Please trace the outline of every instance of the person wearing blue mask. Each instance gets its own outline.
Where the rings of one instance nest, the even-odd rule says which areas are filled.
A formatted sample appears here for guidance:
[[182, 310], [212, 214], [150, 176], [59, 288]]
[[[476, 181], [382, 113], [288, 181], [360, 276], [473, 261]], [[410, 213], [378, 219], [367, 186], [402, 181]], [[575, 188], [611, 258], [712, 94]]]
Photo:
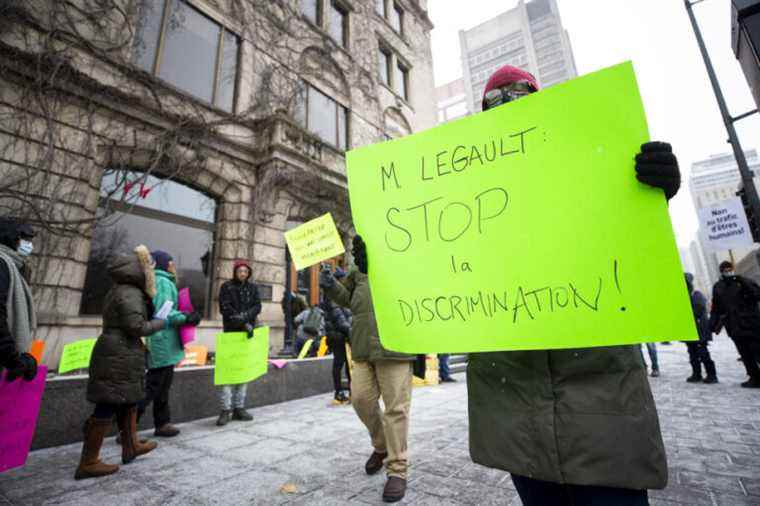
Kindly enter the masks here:
[[37, 360], [28, 353], [36, 326], [36, 314], [28, 278], [29, 270], [27, 260], [33, 251], [32, 240], [35, 234], [31, 226], [13, 218], [0, 218], [0, 369], [7, 369], [6, 381], [13, 381], [20, 377], [27, 381], [33, 380], [37, 372]]

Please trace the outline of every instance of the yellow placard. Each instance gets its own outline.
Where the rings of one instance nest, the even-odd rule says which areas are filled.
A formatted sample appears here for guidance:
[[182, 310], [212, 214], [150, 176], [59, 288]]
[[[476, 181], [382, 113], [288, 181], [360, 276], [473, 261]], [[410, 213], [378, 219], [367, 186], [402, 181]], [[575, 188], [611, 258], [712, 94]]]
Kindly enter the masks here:
[[328, 348], [325, 335], [320, 339], [320, 343], [319, 348], [317, 353], [317, 357], [322, 357], [326, 355]]
[[297, 359], [304, 359], [310, 349], [312, 344], [314, 340], [312, 339], [308, 339], [304, 344], [298, 355]]
[[301, 270], [341, 254], [346, 250], [339, 235], [331, 214], [328, 213], [286, 232], [285, 237], [292, 258], [297, 270]]

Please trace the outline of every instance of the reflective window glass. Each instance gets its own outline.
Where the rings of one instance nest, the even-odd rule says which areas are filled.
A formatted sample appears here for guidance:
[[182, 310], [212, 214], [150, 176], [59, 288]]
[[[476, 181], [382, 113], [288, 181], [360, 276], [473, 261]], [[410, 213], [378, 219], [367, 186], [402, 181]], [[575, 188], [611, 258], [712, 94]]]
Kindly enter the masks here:
[[239, 46], [239, 38], [225, 29], [224, 33], [222, 57], [216, 101], [216, 105], [229, 112], [233, 112]]
[[329, 9], [328, 30], [333, 39], [341, 45], [345, 47], [347, 44], [347, 25], [348, 17], [346, 12], [338, 5], [332, 1]]
[[138, 18], [136, 23], [135, 36], [132, 48], [132, 61], [139, 67], [149, 72], [153, 71], [161, 28], [163, 12], [163, 2], [157, 2], [153, 0], [141, 0], [138, 7]]

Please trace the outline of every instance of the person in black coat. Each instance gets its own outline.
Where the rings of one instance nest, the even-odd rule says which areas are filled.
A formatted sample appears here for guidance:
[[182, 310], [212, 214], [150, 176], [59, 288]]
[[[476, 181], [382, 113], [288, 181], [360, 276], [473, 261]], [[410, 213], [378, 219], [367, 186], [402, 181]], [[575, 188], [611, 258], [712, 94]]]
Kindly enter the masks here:
[[350, 325], [342, 309], [335, 304], [328, 300], [324, 300], [320, 305], [325, 317], [325, 332], [328, 346], [333, 355], [333, 364], [332, 371], [335, 394], [334, 399], [339, 402], [343, 403], [349, 400], [343, 391], [341, 377], [342, 371], [345, 365], [346, 373], [348, 378], [350, 391], [350, 371], [347, 363], [346, 344], [348, 342], [350, 331]]
[[[262, 309], [261, 301], [256, 285], [250, 281], [252, 270], [249, 263], [245, 260], [238, 259], [233, 266], [233, 279], [226, 282], [221, 286], [219, 297], [220, 311], [223, 318], [223, 328], [225, 332], [246, 332], [248, 338], [252, 338], [257, 319]], [[217, 422], [218, 427], [226, 425], [230, 420], [250, 421], [254, 419], [244, 408], [247, 387], [247, 383], [233, 385], [224, 385], [221, 390], [221, 399], [222, 409]]]
[[760, 360], [760, 310], [757, 305], [760, 300], [760, 286], [752, 280], [735, 274], [733, 263], [725, 261], [720, 264], [721, 279], [713, 286], [713, 302], [710, 318], [710, 327], [713, 333], [718, 333], [724, 325], [728, 334], [734, 342], [746, 369], [749, 379], [740, 385], [746, 388], [760, 388], [760, 368], [758, 364]]
[[[710, 356], [708, 348], [709, 341], [712, 339], [707, 311], [707, 302], [705, 296], [699, 291], [694, 289], [693, 284], [693, 275], [690, 273], [686, 273], [685, 278], [693, 312], [699, 336], [699, 341], [687, 341], [686, 343], [692, 368], [692, 374], [686, 381], [691, 383], [698, 382], [703, 382], [709, 384], [718, 383], [716, 368], [714, 363]], [[702, 379], [701, 368], [704, 365], [706, 376], [704, 380]]]

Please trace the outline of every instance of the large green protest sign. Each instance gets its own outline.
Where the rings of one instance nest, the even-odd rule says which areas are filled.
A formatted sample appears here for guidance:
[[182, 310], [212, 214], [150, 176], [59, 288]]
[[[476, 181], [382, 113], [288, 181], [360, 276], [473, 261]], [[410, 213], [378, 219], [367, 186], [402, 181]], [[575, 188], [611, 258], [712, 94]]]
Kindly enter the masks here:
[[248, 339], [246, 332], [233, 332], [218, 334], [216, 340], [216, 348], [214, 378], [214, 385], [229, 385], [246, 383], [266, 374], [268, 366], [269, 342], [269, 327], [259, 327], [254, 330], [253, 338]]
[[367, 244], [370, 282], [381, 341], [390, 350], [417, 353], [569, 348], [614, 345], [651, 341], [696, 339], [696, 331], [663, 191], [637, 182], [633, 159], [648, 136], [647, 124], [632, 65], [625, 63], [539, 92], [497, 108], [414, 135], [350, 151], [347, 156], [350, 197], [355, 227]]

